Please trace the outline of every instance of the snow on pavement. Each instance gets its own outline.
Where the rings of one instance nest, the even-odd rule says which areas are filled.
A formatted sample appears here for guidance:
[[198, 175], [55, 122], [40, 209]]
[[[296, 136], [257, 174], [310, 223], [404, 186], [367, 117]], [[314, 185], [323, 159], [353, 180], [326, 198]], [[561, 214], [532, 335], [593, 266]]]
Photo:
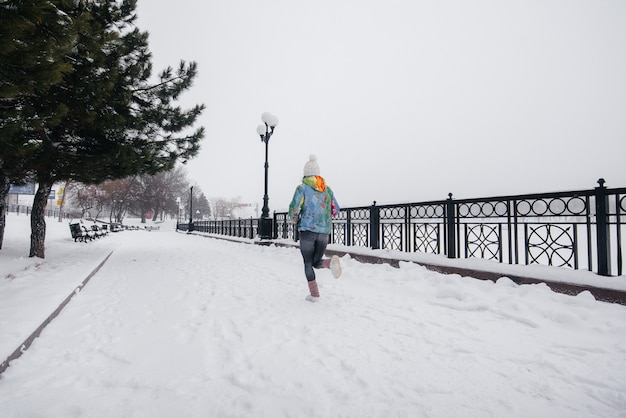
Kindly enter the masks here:
[[[13, 362], [0, 379], [0, 409], [3, 417], [385, 417], [529, 417], [625, 417], [626, 402], [626, 307], [595, 301], [587, 292], [575, 297], [553, 293], [544, 285], [517, 285], [504, 277], [496, 283], [438, 274], [411, 263], [402, 263], [400, 270], [386, 265], [364, 265], [344, 256], [342, 278], [334, 280], [329, 271], [317, 271], [322, 300], [315, 304], [304, 300], [307, 288], [298, 249], [242, 244], [178, 233], [165, 228], [159, 231], [125, 231], [88, 244], [75, 243], [62, 234], [50, 238], [47, 259], [39, 262], [39, 270], [1, 250], [0, 303], [3, 307], [0, 336], [8, 335], [3, 329], [19, 315], [27, 318], [40, 304], [40, 299], [57, 300], [40, 289], [50, 277], [60, 283], [60, 271], [73, 265], [54, 258], [66, 248], [77, 250], [85, 273], [114, 248], [111, 258], [20, 359]], [[7, 305], [20, 282], [34, 294], [26, 309]], [[2, 345], [4, 358], [18, 346]], [[63, 284], [66, 297], [74, 284]]]

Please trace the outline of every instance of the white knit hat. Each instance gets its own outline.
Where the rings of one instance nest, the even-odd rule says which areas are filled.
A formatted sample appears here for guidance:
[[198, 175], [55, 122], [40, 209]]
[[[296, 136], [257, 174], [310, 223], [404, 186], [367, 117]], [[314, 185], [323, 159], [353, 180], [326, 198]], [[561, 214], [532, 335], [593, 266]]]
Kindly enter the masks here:
[[305, 165], [303, 171], [303, 175], [304, 177], [315, 176], [319, 176], [320, 174], [320, 169], [318, 164], [317, 163], [317, 159], [316, 155], [312, 154], [311, 154], [309, 158], [309, 160]]

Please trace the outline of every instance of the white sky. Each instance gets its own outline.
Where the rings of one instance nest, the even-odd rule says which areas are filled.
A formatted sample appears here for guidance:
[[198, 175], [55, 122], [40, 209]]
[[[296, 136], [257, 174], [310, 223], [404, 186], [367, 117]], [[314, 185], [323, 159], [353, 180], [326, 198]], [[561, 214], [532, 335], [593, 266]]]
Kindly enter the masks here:
[[139, 28], [149, 31], [156, 73], [182, 59], [199, 63], [199, 76], [192, 90], [182, 97], [184, 107], [203, 102], [207, 107], [199, 123], [208, 129], [199, 156], [187, 165], [189, 176], [210, 197], [241, 197], [241, 201], [262, 205], [264, 146], [255, 132], [262, 112], [269, 111], [281, 120], [269, 145], [269, 201], [271, 211], [286, 209], [310, 153], [316, 154], [322, 171], [342, 206], [354, 206], [444, 199], [450, 191], [458, 198], [592, 188], [602, 176], [610, 187], [626, 187], [625, 150], [626, 116], [626, 1], [593, 0], [431, 1], [415, 0], [320, 0], [313, 2], [286, 0], [225, 0], [199, 1], [139, 0]]

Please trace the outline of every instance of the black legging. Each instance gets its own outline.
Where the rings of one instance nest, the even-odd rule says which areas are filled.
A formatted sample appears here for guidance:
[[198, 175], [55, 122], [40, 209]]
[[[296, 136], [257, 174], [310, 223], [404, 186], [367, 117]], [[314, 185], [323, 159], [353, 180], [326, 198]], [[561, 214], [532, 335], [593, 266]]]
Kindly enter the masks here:
[[326, 249], [329, 239], [329, 234], [325, 234], [308, 231], [301, 231], [299, 236], [300, 242], [300, 250], [303, 257], [305, 274], [307, 281], [311, 281], [315, 280], [315, 275], [314, 268], [322, 268], [322, 258]]

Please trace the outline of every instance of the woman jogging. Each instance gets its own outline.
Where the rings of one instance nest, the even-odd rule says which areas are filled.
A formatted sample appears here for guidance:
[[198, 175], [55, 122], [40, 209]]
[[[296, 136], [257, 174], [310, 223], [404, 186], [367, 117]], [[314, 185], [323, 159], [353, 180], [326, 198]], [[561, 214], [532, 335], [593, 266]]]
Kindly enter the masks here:
[[305, 298], [313, 303], [319, 300], [319, 292], [314, 269], [329, 268], [336, 279], [341, 275], [341, 267], [339, 258], [335, 256], [329, 259], [323, 258], [330, 236], [332, 224], [331, 218], [337, 215], [339, 211], [339, 206], [331, 189], [326, 184], [324, 178], [320, 176], [320, 171], [315, 154], [311, 155], [308, 162], [304, 166], [302, 183], [297, 187], [289, 208], [289, 217], [296, 224], [299, 232], [300, 250], [303, 258], [305, 275], [307, 280], [310, 294]]

